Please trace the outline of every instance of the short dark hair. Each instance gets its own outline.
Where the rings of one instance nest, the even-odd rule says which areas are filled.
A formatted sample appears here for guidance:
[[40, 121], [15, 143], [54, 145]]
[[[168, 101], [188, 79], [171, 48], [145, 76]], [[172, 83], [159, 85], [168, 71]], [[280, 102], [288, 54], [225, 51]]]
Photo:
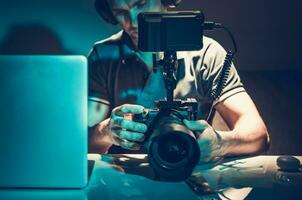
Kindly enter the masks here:
[[[96, 10], [101, 17], [107, 22], [114, 25], [118, 24], [118, 23], [111, 10], [110, 9], [109, 5], [107, 1], [108, 0], [95, 0], [94, 4], [96, 9]], [[161, 3], [165, 6], [170, 7], [174, 7], [178, 5], [181, 1], [182, 0], [161, 0]]]

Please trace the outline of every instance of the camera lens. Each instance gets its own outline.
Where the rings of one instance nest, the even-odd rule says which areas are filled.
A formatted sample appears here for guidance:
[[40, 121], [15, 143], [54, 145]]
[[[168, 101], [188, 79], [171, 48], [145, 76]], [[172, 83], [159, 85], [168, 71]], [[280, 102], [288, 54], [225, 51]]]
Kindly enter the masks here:
[[182, 135], [178, 134], [168, 134], [159, 140], [158, 147], [158, 153], [160, 158], [166, 162], [171, 163], [177, 163], [181, 161], [187, 157], [188, 156], [189, 146], [187, 140], [182, 137]]
[[195, 137], [194, 133], [183, 124], [182, 120], [183, 118], [181, 114], [175, 110], [161, 110], [156, 116], [149, 127], [150, 132], [150, 136], [145, 144], [145, 146], [148, 152], [148, 160], [156, 176], [159, 180], [172, 181], [180, 181], [184, 180], [190, 176], [194, 167], [198, 163], [200, 156], [200, 152], [198, 144]]

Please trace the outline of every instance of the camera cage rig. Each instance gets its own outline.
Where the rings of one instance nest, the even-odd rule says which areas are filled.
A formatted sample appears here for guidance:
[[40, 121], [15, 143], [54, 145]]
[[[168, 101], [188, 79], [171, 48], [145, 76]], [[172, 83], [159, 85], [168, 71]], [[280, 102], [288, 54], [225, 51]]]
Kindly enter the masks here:
[[164, 52], [164, 56], [163, 60], [157, 61], [155, 59], [155, 54], [153, 54], [153, 61], [155, 68], [156, 68], [160, 67], [157, 65], [163, 66], [163, 76], [165, 84], [167, 97], [165, 98], [167, 99], [157, 100], [155, 102], [155, 107], [159, 108], [160, 109], [187, 109], [189, 113], [189, 119], [192, 120], [196, 120], [197, 118], [197, 107], [198, 105], [196, 100], [192, 98], [191, 98], [184, 100], [178, 99], [174, 99], [174, 91], [176, 87], [177, 81], [175, 74], [177, 67], [178, 64], [176, 51], [167, 51], [169, 52]]
[[[202, 12], [198, 11], [170, 11], [166, 12], [150, 12], [140, 13], [138, 16], [139, 24], [146, 26], [146, 22], [141, 22], [149, 13], [150, 17], [147, 21], [159, 22], [159, 15], [162, 15], [162, 20], [169, 18], [169, 15], [174, 16], [179, 14], [183, 14], [189, 16], [194, 16], [195, 22], [200, 20], [202, 29], [196, 29], [197, 32], [201, 31], [201, 38], [204, 30], [209, 31], [219, 29], [225, 30], [231, 39], [233, 46], [234, 50], [228, 50], [225, 57], [221, 72], [218, 76], [218, 82], [217, 87], [210, 92], [211, 97], [213, 102], [208, 115], [206, 118], [207, 122], [210, 119], [214, 106], [213, 104], [215, 100], [218, 100], [222, 93], [227, 81], [230, 72], [233, 59], [237, 51], [237, 46], [233, 35], [230, 30], [226, 27], [219, 23], [204, 21], [204, 16]], [[180, 100], [174, 99], [174, 91], [176, 87], [177, 81], [175, 75], [177, 68], [178, 63], [176, 51], [179, 51], [180, 49], [175, 50], [171, 50], [171, 46], [167, 44], [160, 40], [160, 47], [156, 46], [157, 45], [150, 47], [155, 49], [162, 48], [168, 48], [169, 50], [164, 52], [164, 56], [163, 60], [156, 61], [156, 56], [157, 55], [153, 54], [153, 61], [154, 71], [155, 69], [163, 66], [163, 76], [165, 84], [166, 92], [166, 99], [160, 100], [155, 100], [155, 107], [166, 108], [175, 108], [184, 106], [188, 107], [192, 107], [192, 110], [197, 110], [197, 102], [193, 99], [189, 100], [190, 103], [185, 103], [185, 100]], [[141, 46], [142, 50], [146, 52], [146, 45], [141, 45], [139, 40], [139, 47]], [[194, 48], [198, 47], [203, 47], [203, 44], [199, 45], [199, 44], [194, 45], [190, 44], [190, 46]], [[139, 29], [139, 34], [144, 34], [147, 32]], [[192, 120], [196, 120], [197, 116], [197, 111], [194, 117], [192, 115]], [[157, 37], [158, 37], [158, 33], [151, 33]], [[182, 45], [185, 50], [189, 48]], [[156, 27], [161, 29], [162, 27], [157, 25]], [[148, 29], [152, 28], [150, 26]], [[166, 40], [167, 35], [165, 35]], [[167, 24], [166, 22], [163, 23]]]
[[[197, 110], [198, 104], [195, 98], [183, 100], [179, 99], [174, 99], [174, 91], [176, 87], [177, 81], [175, 73], [177, 72], [177, 67], [178, 63], [176, 50], [174, 51], [170, 49], [168, 51], [164, 51], [164, 56], [162, 60], [156, 62], [156, 55], [153, 53], [153, 66], [155, 71], [158, 67], [163, 67], [163, 75], [166, 91], [166, 98], [154, 101], [156, 109], [150, 111], [155, 111], [152, 117], [143, 114], [142, 116], [135, 116], [135, 119], [141, 122], [149, 121], [152, 129], [155, 127], [158, 129], [157, 132], [162, 130], [161, 125], [156, 126], [155, 122], [158, 123], [161, 119], [161, 113], [165, 118], [166, 112], [168, 117], [175, 115], [181, 122], [184, 118], [179, 111], [186, 111], [188, 120], [197, 120]], [[174, 131], [187, 133], [189, 137], [184, 137], [183, 139], [192, 144], [189, 153], [191, 160], [183, 160], [174, 164], [168, 163], [163, 160], [159, 154], [159, 138], [152, 136], [152, 131], [148, 130], [146, 135], [147, 145], [149, 149], [148, 158], [150, 162], [154, 167], [154, 171], [159, 180], [170, 181], [180, 181], [189, 177], [192, 171], [194, 166], [198, 163], [200, 155], [200, 151], [196, 141], [196, 137], [195, 132], [189, 134], [190, 130], [180, 130], [178, 126]], [[228, 32], [233, 42], [235, 51], [227, 51], [223, 66], [218, 78], [219, 78], [218, 86], [210, 93], [214, 101], [220, 97], [228, 77], [234, 55], [237, 51], [237, 47], [233, 36], [228, 29], [220, 24], [212, 22], [203, 22], [201, 25], [204, 30], [223, 29]], [[208, 121], [213, 109], [213, 102], [207, 118]], [[154, 140], [153, 145], [151, 145], [151, 139]], [[162, 139], [166, 137], [164, 133]]]

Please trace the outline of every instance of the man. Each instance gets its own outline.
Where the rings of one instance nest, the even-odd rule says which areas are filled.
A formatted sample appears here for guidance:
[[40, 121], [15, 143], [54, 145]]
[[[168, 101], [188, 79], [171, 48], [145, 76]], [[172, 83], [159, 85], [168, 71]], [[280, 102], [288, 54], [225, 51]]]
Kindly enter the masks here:
[[[137, 16], [139, 12], [156, 11], [165, 11], [168, 7], [176, 4], [180, 1], [158, 0], [97, 0], [96, 4], [102, 17], [111, 23], [120, 25], [124, 30], [107, 39], [95, 44], [89, 56], [89, 152], [106, 153], [112, 145], [119, 146], [125, 149], [137, 150], [141, 147], [135, 142], [144, 140], [144, 133], [147, 129], [146, 125], [131, 120], [131, 115], [142, 113], [144, 109], [152, 107], [152, 101], [165, 98], [165, 89], [160, 70], [153, 71], [151, 54], [139, 51], [137, 47], [138, 41], [138, 31]], [[189, 52], [177, 52], [179, 61], [178, 72], [178, 82], [175, 91], [175, 98], [196, 98], [199, 104], [198, 111], [199, 121], [192, 121], [184, 120], [184, 124], [190, 129], [196, 133], [201, 153], [200, 162], [209, 162], [221, 157], [258, 153], [267, 149], [269, 140], [266, 128], [253, 102], [244, 89], [236, 70], [232, 67], [229, 78], [220, 98], [213, 102], [210, 93], [217, 85], [219, 75], [226, 53], [222, 47], [211, 38], [203, 37], [204, 46], [202, 50]], [[225, 131], [214, 130], [205, 120], [211, 109], [212, 104], [227, 123], [231, 130]]]

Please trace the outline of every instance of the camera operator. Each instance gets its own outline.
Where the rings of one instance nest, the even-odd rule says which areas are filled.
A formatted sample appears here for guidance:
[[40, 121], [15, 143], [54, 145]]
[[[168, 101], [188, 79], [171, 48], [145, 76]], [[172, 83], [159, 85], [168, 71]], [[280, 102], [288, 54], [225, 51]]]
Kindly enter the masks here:
[[[163, 0], [96, 0], [96, 7], [99, 13], [108, 23], [121, 25], [123, 31], [95, 44], [89, 55], [89, 103], [88, 107], [89, 115], [89, 151], [99, 153], [116, 152], [118, 145], [122, 149], [139, 150], [140, 146], [136, 142], [145, 140], [144, 134], [147, 130], [147, 125], [131, 120], [133, 114], [141, 114], [145, 108], [152, 108], [154, 100], [163, 99], [165, 95], [165, 88], [161, 69], [153, 70], [152, 54], [139, 51], [137, 47], [138, 41], [138, 29], [137, 16], [139, 12], [158, 11], [165, 11], [170, 6], [174, 6], [181, 1]], [[267, 130], [253, 102], [245, 90], [233, 65], [221, 97], [213, 103], [210, 97], [210, 91], [217, 86], [218, 79], [226, 53], [224, 49], [213, 39], [204, 36], [203, 41], [204, 45], [201, 50], [189, 52], [177, 52], [179, 62], [178, 69], [178, 82], [174, 93], [177, 98], [196, 98], [199, 104], [198, 113], [199, 121], [192, 121], [184, 120], [185, 125], [196, 133], [201, 153], [200, 162], [209, 162], [221, 157], [249, 154], [254, 154], [267, 150], [269, 141]], [[227, 131], [214, 130], [205, 120], [210, 111], [212, 103], [231, 129]], [[159, 59], [162, 54], [158, 54]]]

